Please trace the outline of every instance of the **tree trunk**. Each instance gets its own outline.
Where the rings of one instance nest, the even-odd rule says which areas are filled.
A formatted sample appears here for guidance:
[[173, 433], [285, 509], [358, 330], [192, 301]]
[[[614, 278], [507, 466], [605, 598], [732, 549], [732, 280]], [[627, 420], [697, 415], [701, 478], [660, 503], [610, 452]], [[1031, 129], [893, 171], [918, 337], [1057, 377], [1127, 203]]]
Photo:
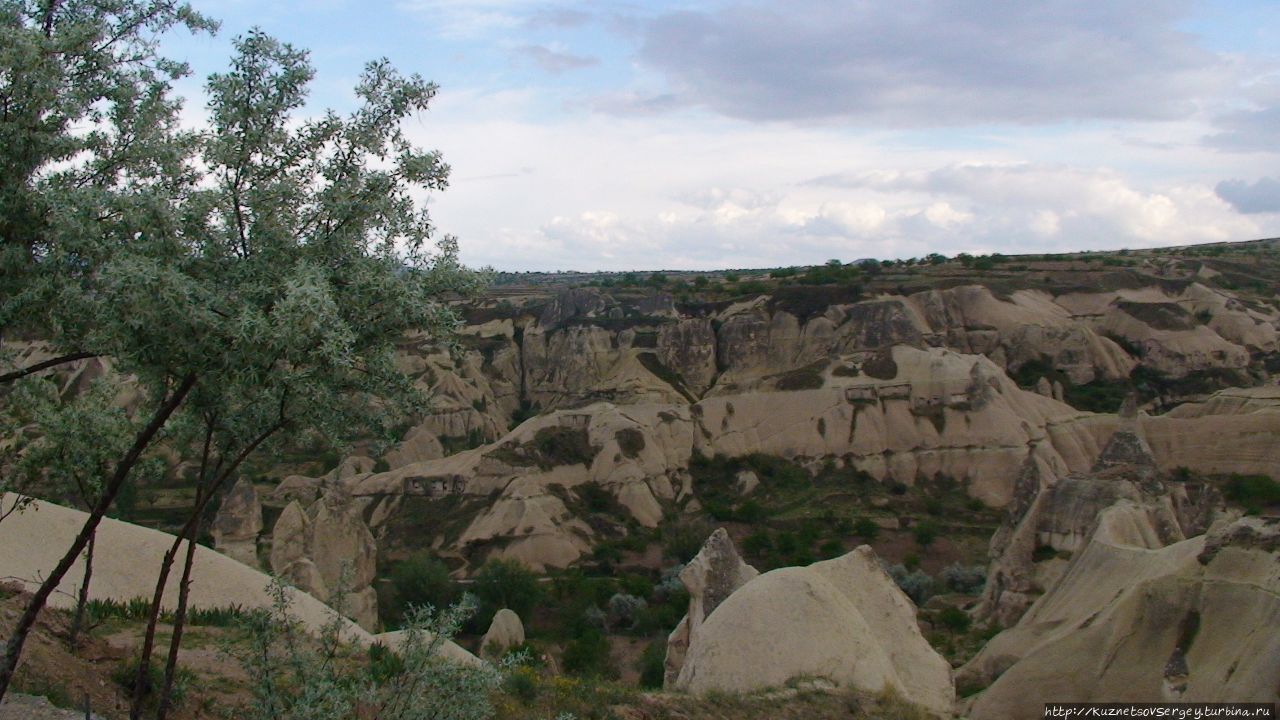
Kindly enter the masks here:
[[193, 527], [187, 539], [187, 549], [179, 592], [178, 604], [175, 612], [173, 629], [165, 671], [164, 679], [159, 698], [156, 720], [165, 720], [170, 703], [173, 684], [175, 679], [180, 645], [185, 624], [191, 575], [196, 544], [195, 539], [198, 534], [199, 522]]
[[[142, 648], [139, 655], [137, 673], [135, 677], [131, 705], [130, 720], [140, 720], [149, 677], [151, 653], [154, 645], [156, 631], [162, 611], [163, 596], [173, 561], [183, 540], [181, 535], [173, 543], [163, 556], [149, 612], [147, 627]], [[186, 529], [182, 532], [185, 536]]]
[[4, 697], [15, 672], [28, 635], [48, 599], [85, 548], [131, 472], [143, 453], [172, 414], [177, 410], [196, 383], [196, 375], [188, 375], [168, 399], [159, 407], [146, 427], [140, 431], [132, 446], [117, 466], [113, 475], [107, 483], [99, 500], [69, 549], [41, 585], [28, 603], [7, 642], [3, 662], [0, 666], [0, 700]]
[[[153, 598], [153, 604], [139, 660], [131, 704], [130, 720], [140, 720], [156, 632], [161, 612], [160, 607], [172, 563], [185, 537], [191, 536], [189, 554], [194, 552], [194, 530], [199, 524], [200, 517], [208, 503], [227, 479], [233, 475], [240, 465], [262, 442], [283, 427], [282, 421], [262, 433], [240, 451], [231, 464], [215, 477], [205, 491], [197, 494], [197, 503], [178, 537], [165, 554]], [[186, 593], [187, 577], [184, 573], [184, 581], [179, 594]]]
[[72, 647], [77, 647], [79, 642], [79, 635], [83, 628], [89, 593], [89, 586], [91, 581], [94, 553], [96, 542], [96, 530], [89, 539], [85, 555], [85, 567], [81, 585], [78, 594], [75, 612], [70, 632], [69, 642]]

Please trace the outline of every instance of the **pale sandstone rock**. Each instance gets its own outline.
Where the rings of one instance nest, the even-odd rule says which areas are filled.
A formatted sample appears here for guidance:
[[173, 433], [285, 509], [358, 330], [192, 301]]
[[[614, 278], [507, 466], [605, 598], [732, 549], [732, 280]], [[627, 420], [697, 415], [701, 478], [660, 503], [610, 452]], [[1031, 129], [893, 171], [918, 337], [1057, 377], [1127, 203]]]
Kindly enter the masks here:
[[322, 498], [305, 510], [297, 501], [291, 501], [278, 518], [272, 534], [271, 565], [274, 572], [288, 578], [297, 587], [327, 602], [340, 588], [347, 594], [345, 611], [366, 629], [377, 626], [376, 595], [369, 594], [376, 574], [377, 544], [352, 498], [336, 486], [329, 486]]
[[951, 714], [954, 699], [950, 665], [925, 642], [917, 625], [915, 607], [884, 571], [871, 548], [865, 545], [844, 556], [805, 567], [782, 568], [763, 574], [731, 594], [709, 616], [692, 640], [674, 687], [700, 695], [713, 691], [746, 692], [780, 686], [797, 677], [822, 677], [836, 685], [875, 693], [891, 689], [934, 714]]
[[525, 634], [522, 622], [515, 612], [505, 607], [496, 612], [490, 625], [483, 637], [480, 644], [482, 656], [489, 658], [499, 658], [509, 650], [523, 644], [525, 640]]
[[738, 473], [735, 478], [735, 487], [739, 494], [745, 496], [750, 494], [759, 486], [760, 482], [759, 478], [753, 471], [747, 470], [743, 470]]
[[976, 719], [1041, 717], [1044, 702], [1276, 702], [1280, 699], [1275, 680], [1280, 671], [1280, 634], [1262, 631], [1280, 621], [1280, 576], [1274, 571], [1280, 560], [1280, 520], [1255, 518], [1219, 523], [1207, 534], [1155, 549], [1147, 543], [1154, 531], [1143, 509], [1124, 501], [1104, 512], [1091, 538], [1053, 589], [1035, 604], [1016, 626], [998, 635], [958, 675], [969, 683], [994, 682], [972, 702], [968, 715]]
[[1214, 517], [1221, 500], [1211, 488], [1196, 483], [1164, 482], [1157, 479], [1157, 466], [1136, 419], [1132, 399], [1128, 400], [1118, 428], [1088, 473], [1075, 473], [1061, 478], [1044, 464], [1030, 459], [1023, 467], [1006, 519], [993, 535], [990, 546], [992, 561], [981, 601], [975, 613], [1008, 626], [1013, 624], [1056, 576], [1056, 571], [1046, 572], [1032, 558], [1037, 547], [1047, 547], [1059, 552], [1072, 553], [1082, 549], [1102, 512], [1123, 500], [1144, 514], [1142, 541], [1146, 547], [1163, 547], [1204, 531]]
[[258, 567], [257, 548], [257, 539], [263, 528], [262, 506], [254, 486], [247, 478], [239, 480], [224, 497], [211, 527], [215, 549], [251, 567]]
[[743, 561], [724, 528], [718, 528], [708, 538], [699, 552], [681, 571], [679, 578], [690, 594], [689, 609], [675, 630], [670, 634], [665, 658], [664, 687], [673, 688], [684, 664], [687, 650], [693, 640], [697, 638], [707, 617], [734, 592], [759, 575], [756, 569]]

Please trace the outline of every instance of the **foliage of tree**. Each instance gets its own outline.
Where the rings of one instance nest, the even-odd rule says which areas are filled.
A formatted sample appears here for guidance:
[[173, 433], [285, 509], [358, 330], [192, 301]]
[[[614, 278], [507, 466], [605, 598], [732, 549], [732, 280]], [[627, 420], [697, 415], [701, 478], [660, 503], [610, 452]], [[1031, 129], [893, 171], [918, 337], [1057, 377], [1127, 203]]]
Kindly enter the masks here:
[[290, 594], [277, 580], [267, 589], [273, 600], [272, 608], [254, 610], [245, 625], [249, 640], [243, 647], [232, 646], [251, 683], [253, 702], [238, 716], [250, 720], [344, 720], [355, 717], [375, 717], [385, 720], [478, 720], [493, 716], [490, 695], [502, 684], [507, 666], [494, 666], [486, 663], [471, 665], [449, 660], [440, 653], [446, 642], [456, 633], [474, 606], [466, 602], [439, 612], [417, 607], [407, 618], [402, 643], [394, 651], [380, 650], [367, 655], [372, 662], [353, 657], [341, 638], [347, 622], [336, 612], [314, 640], [291, 612]]
[[455, 603], [459, 598], [458, 587], [450, 576], [448, 567], [442, 562], [428, 553], [419, 552], [396, 564], [392, 569], [390, 576], [401, 614], [412, 606], [430, 606], [436, 608], [445, 608]]
[[[448, 169], [437, 153], [414, 148], [400, 129], [402, 120], [426, 108], [437, 88], [416, 75], [403, 77], [384, 60], [368, 64], [356, 90], [360, 106], [346, 117], [333, 113], [298, 121], [312, 73], [305, 53], [255, 31], [237, 41], [231, 68], [207, 83], [209, 128], [182, 132], [170, 86], [187, 68], [157, 55], [157, 35], [176, 26], [208, 31], [214, 24], [185, 5], [159, 0], [71, 0], [36, 3], [4, 0], [0, 8], [0, 277], [0, 339], [44, 342], [51, 358], [21, 366], [10, 352], [0, 381], [11, 384], [86, 358], [109, 357], [118, 377], [131, 379], [124, 438], [99, 479], [99, 491], [87, 523], [19, 619], [0, 668], [0, 697], [6, 689], [35, 615], [90, 540], [102, 516], [160, 444], [198, 455], [197, 504], [181, 534], [191, 551], [201, 511], [250, 456], [289, 436], [311, 431], [336, 443], [353, 434], [384, 437], [420, 408], [421, 399], [393, 362], [394, 342], [411, 329], [444, 336], [458, 323], [445, 300], [476, 288], [480, 278], [458, 265], [456, 241], [436, 235], [416, 192], [445, 188]], [[12, 457], [59, 450], [56, 424], [34, 422], [11, 439]], [[109, 412], [85, 393], [63, 397], [67, 414]], [[9, 414], [32, 413], [19, 392], [3, 408]], [[5, 473], [10, 485], [40, 481], [42, 476]], [[165, 558], [165, 574], [179, 549], [177, 541]]]
[[490, 616], [499, 609], [506, 608], [510, 609], [523, 618], [528, 618], [533, 609], [542, 599], [543, 593], [535, 574], [518, 560], [498, 559], [488, 560], [475, 575], [472, 591], [481, 603], [481, 616]]

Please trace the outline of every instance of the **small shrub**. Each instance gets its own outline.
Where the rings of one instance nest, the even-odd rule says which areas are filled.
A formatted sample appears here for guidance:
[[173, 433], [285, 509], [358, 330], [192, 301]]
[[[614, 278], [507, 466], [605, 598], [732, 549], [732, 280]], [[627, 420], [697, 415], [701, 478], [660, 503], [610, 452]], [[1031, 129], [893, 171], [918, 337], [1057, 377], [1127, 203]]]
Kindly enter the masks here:
[[563, 653], [562, 665], [566, 673], [579, 676], [613, 678], [618, 674], [612, 663], [608, 638], [601, 632], [593, 628], [567, 643]]
[[1053, 547], [1046, 545], [1037, 545], [1034, 549], [1032, 555], [1032, 561], [1035, 563], [1046, 561], [1057, 557], [1057, 552]]
[[665, 557], [680, 563], [686, 563], [694, 557], [701, 549], [713, 530], [709, 522], [701, 519], [689, 519], [675, 522], [664, 528], [662, 532], [662, 542]]
[[633, 628], [640, 613], [647, 608], [647, 603], [643, 598], [623, 593], [617, 593], [610, 598], [607, 607], [607, 626], [612, 629]]
[[966, 594], [974, 594], [980, 592], [986, 582], [986, 568], [981, 565], [964, 566], [955, 563], [945, 568], [942, 572], [942, 580], [951, 591]]
[[743, 552], [750, 556], [761, 557], [772, 551], [774, 547], [771, 536], [767, 530], [762, 530], [753, 533], [743, 540]]
[[377, 685], [381, 685], [394, 679], [404, 672], [405, 666], [403, 661], [398, 654], [379, 642], [375, 642], [368, 647], [367, 654], [368, 663], [367, 667], [369, 678]]
[[926, 520], [918, 523], [913, 530], [913, 535], [916, 542], [920, 547], [926, 549], [935, 542], [939, 534], [939, 530], [937, 525], [931, 521]]
[[640, 673], [639, 684], [641, 688], [650, 689], [662, 689], [665, 675], [665, 658], [667, 647], [665, 639], [658, 639], [650, 643], [645, 649], [639, 661], [638, 669]]
[[531, 706], [536, 702], [540, 692], [536, 673], [531, 667], [521, 667], [516, 669], [508, 675], [503, 684], [503, 690], [526, 706]]
[[542, 590], [534, 573], [517, 560], [490, 559], [476, 575], [471, 589], [482, 605], [472, 625], [477, 628], [481, 623], [487, 627], [497, 609], [509, 608], [522, 618], [528, 618], [533, 609], [542, 600]]
[[1260, 514], [1263, 507], [1280, 503], [1280, 483], [1265, 475], [1242, 475], [1234, 472], [1228, 479], [1224, 488], [1224, 493], [1228, 499], [1243, 506], [1247, 514], [1254, 515]]
[[397, 603], [395, 613], [400, 616], [408, 606], [431, 606], [437, 608], [447, 607], [457, 602], [460, 595], [457, 585], [450, 576], [448, 567], [441, 561], [425, 551], [414, 554], [393, 566], [390, 575]]
[[902, 565], [894, 565], [885, 569], [900, 589], [918, 605], [922, 605], [933, 594], [934, 582], [932, 578], [921, 570], [910, 572]]
[[838, 557], [844, 554], [845, 549], [842, 543], [838, 540], [833, 539], [825, 542], [819, 546], [818, 551], [819, 556], [826, 559]]
[[969, 615], [962, 610], [952, 606], [944, 609], [940, 612], [938, 618], [942, 625], [954, 633], [962, 633], [968, 630], [972, 621]]
[[879, 535], [881, 529], [879, 525], [869, 518], [865, 517], [861, 517], [853, 523], [852, 530], [854, 534], [868, 542], [876, 540]]

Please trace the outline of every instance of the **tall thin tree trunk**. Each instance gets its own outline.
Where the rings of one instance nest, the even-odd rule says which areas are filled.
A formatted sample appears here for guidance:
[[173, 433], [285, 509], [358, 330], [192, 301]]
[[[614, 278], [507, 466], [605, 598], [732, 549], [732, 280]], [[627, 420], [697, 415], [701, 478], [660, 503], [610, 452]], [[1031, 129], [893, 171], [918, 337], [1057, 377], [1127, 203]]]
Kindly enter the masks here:
[[165, 671], [164, 679], [160, 694], [156, 720], [165, 720], [170, 704], [173, 685], [175, 680], [179, 650], [185, 624], [189, 594], [190, 582], [196, 544], [195, 539], [198, 534], [199, 521], [193, 527], [187, 539], [187, 548], [182, 577], [179, 588], [179, 598], [174, 617], [174, 624]]
[[81, 585], [78, 592], [77, 603], [71, 628], [69, 641], [72, 647], [78, 646], [80, 634], [83, 628], [89, 593], [89, 588], [91, 580], [96, 539], [96, 530], [89, 539], [85, 554], [85, 566]]
[[[208, 503], [229, 477], [233, 475], [244, 460], [262, 443], [285, 425], [282, 420], [260, 434], [240, 451], [230, 464], [217, 475], [203, 493], [198, 493], [196, 505], [178, 537], [165, 554], [154, 594], [154, 600], [140, 655], [131, 704], [130, 720], [140, 720], [152, 653], [154, 649], [155, 637], [161, 611], [160, 606], [171, 567], [180, 545], [189, 533], [192, 538], [190, 552], [194, 552], [194, 527], [198, 526], [200, 517]], [[180, 593], [186, 590], [185, 583]]]
[[84, 549], [143, 453], [170, 417], [182, 403], [196, 383], [196, 375], [187, 376], [164, 403], [159, 407], [146, 427], [140, 431], [131, 447], [117, 466], [114, 474], [105, 485], [102, 495], [72, 544], [58, 564], [49, 574], [28, 603], [6, 644], [3, 663], [0, 667], [0, 700], [4, 697], [15, 672], [27, 638], [47, 600], [60, 583]]
[[146, 693], [150, 667], [150, 658], [154, 645], [156, 630], [159, 623], [165, 588], [173, 562], [182, 542], [182, 536], [178, 536], [163, 557], [149, 611], [147, 628], [138, 661], [138, 667], [133, 690], [130, 715], [130, 720], [140, 720], [142, 711], [142, 706]]

